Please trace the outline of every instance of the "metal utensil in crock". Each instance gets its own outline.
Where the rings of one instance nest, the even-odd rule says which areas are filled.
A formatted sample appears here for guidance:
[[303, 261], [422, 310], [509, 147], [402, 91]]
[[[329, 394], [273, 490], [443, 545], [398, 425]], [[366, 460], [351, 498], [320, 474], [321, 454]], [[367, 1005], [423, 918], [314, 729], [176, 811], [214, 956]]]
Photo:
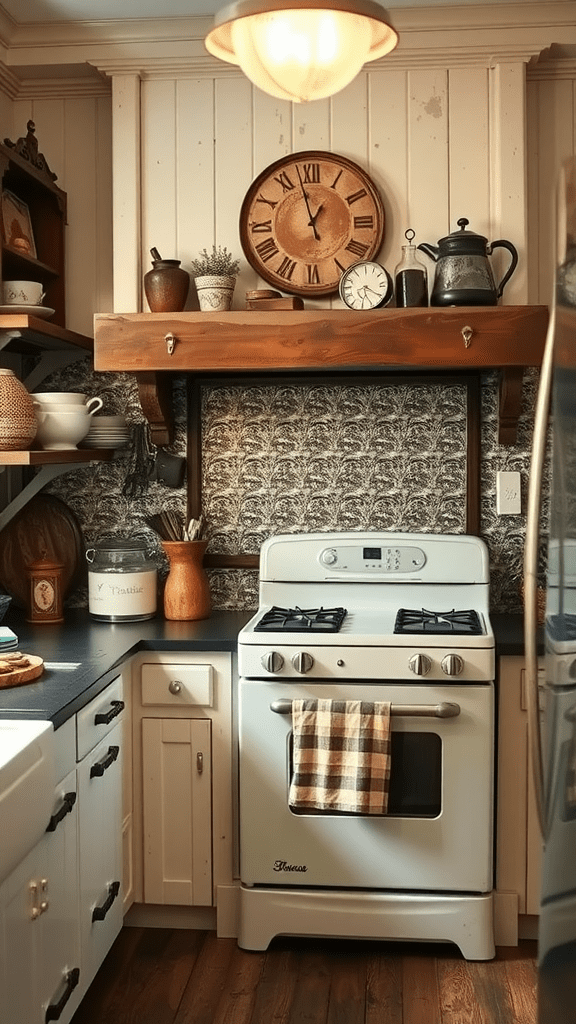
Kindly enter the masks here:
[[[430, 301], [431, 306], [468, 305], [496, 305], [505, 285], [515, 269], [518, 261], [518, 252], [511, 242], [502, 239], [489, 243], [486, 237], [466, 229], [469, 222], [465, 217], [457, 221], [460, 229], [440, 239], [437, 246], [427, 243], [420, 243], [417, 247], [437, 263]], [[511, 262], [500, 282], [496, 285], [488, 256], [498, 247], [505, 248], [511, 253]]]

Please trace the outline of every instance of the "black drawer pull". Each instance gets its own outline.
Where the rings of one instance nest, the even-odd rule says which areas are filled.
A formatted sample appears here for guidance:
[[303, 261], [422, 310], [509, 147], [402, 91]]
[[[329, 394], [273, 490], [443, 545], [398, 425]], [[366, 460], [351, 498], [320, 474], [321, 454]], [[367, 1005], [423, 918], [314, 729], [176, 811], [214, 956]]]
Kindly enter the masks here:
[[120, 888], [120, 881], [115, 881], [108, 886], [108, 897], [101, 907], [95, 907], [92, 914], [92, 921], [103, 921], [118, 895]]
[[108, 752], [102, 760], [93, 764], [90, 770], [90, 778], [99, 777], [103, 776], [105, 772], [116, 760], [120, 750], [120, 746], [110, 746]]
[[104, 724], [108, 724], [121, 713], [125, 706], [124, 700], [111, 700], [111, 708], [106, 712], [100, 712], [95, 715], [94, 723], [95, 725]]
[[59, 824], [73, 808], [76, 801], [76, 792], [71, 792], [64, 795], [62, 804], [60, 808], [50, 819], [49, 824], [46, 829], [46, 832], [54, 832]]
[[57, 1003], [49, 1004], [45, 1013], [45, 1022], [47, 1022], [59, 1019], [74, 989], [78, 984], [80, 971], [77, 967], [66, 973], [66, 988], [61, 998]]

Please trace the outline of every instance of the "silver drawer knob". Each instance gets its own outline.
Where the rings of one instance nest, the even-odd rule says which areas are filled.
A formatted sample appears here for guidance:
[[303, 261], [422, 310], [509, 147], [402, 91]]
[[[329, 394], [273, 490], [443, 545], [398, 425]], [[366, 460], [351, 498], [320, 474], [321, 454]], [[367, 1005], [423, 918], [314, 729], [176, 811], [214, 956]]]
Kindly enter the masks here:
[[284, 659], [280, 653], [275, 651], [271, 651], [264, 654], [261, 659], [261, 664], [266, 671], [272, 673], [276, 673], [280, 671], [284, 664]]
[[445, 674], [449, 676], [457, 676], [463, 671], [464, 665], [463, 659], [457, 654], [452, 653], [445, 656], [442, 660], [441, 667]]
[[425, 654], [414, 654], [409, 660], [408, 667], [416, 676], [424, 676], [431, 670], [431, 660]]
[[172, 680], [169, 684], [168, 688], [170, 693], [174, 695], [179, 695], [182, 689], [182, 685], [180, 681], [176, 680]]
[[292, 663], [296, 671], [300, 674], [305, 674], [311, 669], [314, 664], [314, 658], [308, 652], [297, 652], [292, 659]]

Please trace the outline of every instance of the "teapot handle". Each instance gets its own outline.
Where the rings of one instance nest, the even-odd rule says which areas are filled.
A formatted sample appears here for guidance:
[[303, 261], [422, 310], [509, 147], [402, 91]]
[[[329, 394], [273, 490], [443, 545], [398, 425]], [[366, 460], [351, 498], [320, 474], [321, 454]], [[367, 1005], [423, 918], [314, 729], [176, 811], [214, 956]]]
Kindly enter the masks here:
[[499, 240], [492, 242], [489, 246], [490, 253], [497, 247], [502, 247], [507, 249], [511, 254], [512, 259], [507, 271], [499, 283], [497, 291], [497, 298], [501, 297], [505, 285], [510, 278], [516, 267], [518, 262], [518, 254], [516, 249], [513, 244], [506, 240]]

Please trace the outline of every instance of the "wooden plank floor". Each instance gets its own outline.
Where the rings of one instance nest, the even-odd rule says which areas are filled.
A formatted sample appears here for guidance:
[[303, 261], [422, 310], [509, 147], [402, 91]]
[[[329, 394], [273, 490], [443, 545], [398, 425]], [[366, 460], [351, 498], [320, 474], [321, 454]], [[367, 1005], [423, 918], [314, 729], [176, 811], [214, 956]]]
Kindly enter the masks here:
[[76, 1014], [71, 1024], [536, 1024], [536, 942], [524, 941], [517, 947], [499, 948], [493, 962], [467, 962], [454, 947], [442, 944], [408, 944], [320, 939], [276, 938], [265, 953], [239, 950], [235, 939], [218, 939], [214, 932], [162, 929], [123, 928]]

